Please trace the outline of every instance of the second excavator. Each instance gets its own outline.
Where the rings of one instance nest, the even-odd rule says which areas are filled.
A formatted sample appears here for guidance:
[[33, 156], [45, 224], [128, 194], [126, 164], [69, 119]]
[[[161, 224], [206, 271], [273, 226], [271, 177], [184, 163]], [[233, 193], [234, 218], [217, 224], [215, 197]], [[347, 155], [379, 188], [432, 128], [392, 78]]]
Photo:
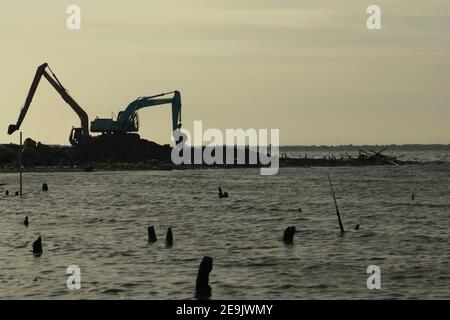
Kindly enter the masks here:
[[[172, 131], [181, 127], [181, 95], [179, 91], [174, 91], [146, 97], [140, 97], [130, 103], [124, 110], [119, 112], [116, 119], [108, 118], [97, 118], [91, 122], [90, 128], [91, 132], [97, 132], [102, 134], [92, 139], [88, 148], [85, 148], [92, 158], [98, 158], [98, 155], [107, 155], [112, 159], [148, 158], [170, 160], [170, 147], [167, 145], [162, 146], [152, 142], [140, 139], [139, 135], [135, 133], [139, 130], [138, 111], [143, 108], [165, 104], [171, 104], [172, 108]], [[165, 97], [170, 94], [174, 95], [171, 97]]]
[[[138, 110], [147, 107], [165, 104], [172, 104], [172, 130], [174, 130], [181, 127], [181, 95], [179, 91], [172, 91], [174, 92], [163, 93], [156, 95], [145, 97], [139, 97], [128, 105], [124, 110], [119, 112], [116, 120], [102, 118], [98, 118], [91, 122], [91, 132], [114, 133], [120, 134], [130, 132], [137, 132], [139, 129]], [[170, 94], [174, 94], [172, 98], [159, 98]]]

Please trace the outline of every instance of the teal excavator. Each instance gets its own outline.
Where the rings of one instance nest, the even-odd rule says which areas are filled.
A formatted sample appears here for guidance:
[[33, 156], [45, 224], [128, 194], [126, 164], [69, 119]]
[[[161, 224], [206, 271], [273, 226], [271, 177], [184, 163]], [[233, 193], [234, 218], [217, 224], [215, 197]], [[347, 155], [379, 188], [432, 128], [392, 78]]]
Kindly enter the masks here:
[[[124, 110], [119, 112], [116, 120], [107, 118], [97, 118], [91, 122], [90, 128], [91, 132], [100, 132], [106, 134], [119, 134], [131, 132], [137, 132], [139, 129], [139, 125], [138, 110], [143, 108], [165, 104], [172, 104], [172, 130], [174, 130], [181, 127], [181, 95], [179, 91], [174, 91], [145, 97], [140, 97], [130, 103]], [[165, 96], [169, 95], [173, 94], [172, 98], [166, 98]]]

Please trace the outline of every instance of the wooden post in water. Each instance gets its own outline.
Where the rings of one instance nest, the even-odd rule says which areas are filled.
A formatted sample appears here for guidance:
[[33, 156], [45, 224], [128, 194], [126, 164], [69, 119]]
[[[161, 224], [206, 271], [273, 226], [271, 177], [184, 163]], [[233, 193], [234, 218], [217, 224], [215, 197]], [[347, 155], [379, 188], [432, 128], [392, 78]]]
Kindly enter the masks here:
[[333, 187], [330, 177], [329, 173], [328, 176], [328, 178], [332, 194], [333, 197], [336, 210], [337, 218], [338, 216], [338, 221], [341, 232], [342, 233], [346, 232], [344, 230], [343, 224], [341, 220], [340, 214], [337, 203], [334, 190]]
[[19, 158], [19, 194], [22, 198], [22, 147], [23, 149], [22, 142], [22, 131], [20, 131], [20, 141]]

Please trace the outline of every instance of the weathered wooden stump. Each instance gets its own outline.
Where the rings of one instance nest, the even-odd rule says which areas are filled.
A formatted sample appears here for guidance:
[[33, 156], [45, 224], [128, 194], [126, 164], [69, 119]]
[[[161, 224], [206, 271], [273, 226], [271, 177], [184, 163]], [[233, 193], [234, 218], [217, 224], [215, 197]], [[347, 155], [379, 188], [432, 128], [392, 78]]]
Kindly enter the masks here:
[[196, 290], [195, 297], [199, 299], [209, 298], [212, 294], [212, 290], [209, 284], [209, 275], [213, 268], [213, 259], [208, 256], [204, 256], [200, 264], [196, 281]]
[[218, 188], [219, 192], [219, 198], [228, 198], [228, 196], [229, 196], [227, 192], [222, 192], [222, 191], [221, 187]]
[[296, 232], [296, 230], [295, 226], [288, 226], [284, 231], [283, 236], [283, 240], [285, 243], [289, 243], [289, 244], [293, 243], [293, 238]]
[[43, 252], [42, 246], [41, 237], [37, 237], [39, 238], [34, 242], [33, 243], [33, 254], [36, 255], [41, 255]]
[[152, 243], [157, 241], [157, 239], [155, 231], [154, 226], [150, 226], [149, 228], [148, 226], [148, 240], [151, 244]]
[[166, 238], [165, 241], [166, 247], [171, 247], [173, 244], [173, 235], [171, 227], [169, 227], [166, 234]]

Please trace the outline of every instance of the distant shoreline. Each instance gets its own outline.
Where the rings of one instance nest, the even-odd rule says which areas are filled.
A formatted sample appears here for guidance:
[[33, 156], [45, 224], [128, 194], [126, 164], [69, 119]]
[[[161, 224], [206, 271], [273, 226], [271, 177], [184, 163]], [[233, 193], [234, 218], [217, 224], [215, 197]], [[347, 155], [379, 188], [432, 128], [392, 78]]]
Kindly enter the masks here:
[[[446, 148], [450, 149], [450, 143], [444, 144], [446, 143], [429, 143], [425, 144], [417, 143], [411, 143], [409, 144], [349, 144], [327, 145], [316, 144], [308, 145], [280, 145], [279, 148], [340, 148], [358, 148], [377, 147], [384, 148], [384, 147], [391, 148], [389, 147], [396, 148], [419, 147], [429, 147]], [[60, 144], [45, 144], [50, 147], [67, 148], [71, 147], [70, 145]], [[17, 145], [17, 143], [13, 142], [7, 143], [0, 143], [0, 146]], [[246, 147], [244, 146], [236, 146], [239, 147]]]
[[[375, 145], [369, 146], [361, 145], [321, 146], [285, 146], [279, 147], [279, 168], [296, 167], [300, 168], [317, 167], [353, 167], [386, 165], [390, 166], [413, 165], [432, 163], [440, 164], [449, 162], [450, 146], [441, 144], [425, 145], [409, 144], [411, 145]], [[199, 164], [186, 164], [176, 165], [171, 162], [171, 148], [156, 145], [149, 150], [154, 152], [137, 155], [140, 157], [110, 158], [106, 156], [95, 158], [81, 155], [77, 150], [71, 147], [43, 145], [39, 144], [31, 146], [23, 145], [22, 156], [23, 172], [80, 172], [103, 171], [156, 171], [179, 170], [256, 168], [265, 167], [257, 160], [258, 164], [237, 164], [237, 158], [234, 159], [234, 164], [219, 164], [209, 165], [203, 162]], [[13, 144], [2, 144], [0, 148], [0, 173], [11, 173], [18, 172], [18, 165], [20, 150], [20, 146]], [[407, 151], [431, 151], [430, 154], [444, 154], [442, 158], [431, 157], [425, 158], [411, 154]], [[250, 163], [249, 153], [245, 155], [245, 163]]]

